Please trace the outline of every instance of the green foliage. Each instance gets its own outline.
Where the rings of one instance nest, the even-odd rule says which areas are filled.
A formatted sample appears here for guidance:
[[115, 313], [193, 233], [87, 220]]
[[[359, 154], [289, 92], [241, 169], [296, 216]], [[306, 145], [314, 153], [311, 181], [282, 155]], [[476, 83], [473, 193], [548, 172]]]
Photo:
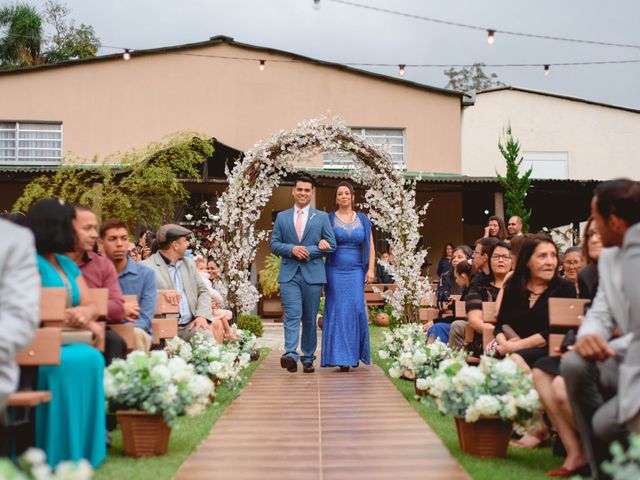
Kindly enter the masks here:
[[529, 231], [529, 222], [531, 215], [531, 209], [526, 209], [524, 205], [528, 190], [531, 184], [531, 180], [532, 168], [521, 174], [520, 170], [523, 158], [519, 158], [520, 146], [518, 140], [513, 138], [510, 124], [504, 131], [505, 136], [504, 143], [499, 142], [498, 147], [506, 162], [506, 175], [504, 177], [497, 173], [498, 180], [505, 190], [504, 198], [505, 208], [507, 218], [513, 216], [518, 216], [522, 218], [523, 224], [523, 234]]
[[[100, 40], [96, 35], [93, 27], [82, 24], [76, 26], [74, 21], [68, 18], [70, 13], [69, 8], [55, 0], [47, 0], [42, 13], [27, 3], [17, 3], [11, 6], [0, 8], [0, 28], [7, 28], [4, 37], [0, 38], [0, 68], [7, 69], [35, 66], [45, 63], [52, 63], [74, 59], [91, 57], [95, 56], [100, 46]], [[47, 30], [52, 33], [46, 35]]]
[[197, 166], [214, 152], [210, 142], [188, 133], [174, 135], [165, 143], [154, 143], [141, 150], [129, 152], [105, 159], [105, 163], [120, 164], [117, 169], [96, 163], [90, 167], [67, 164], [62, 166], [52, 175], [41, 176], [30, 182], [14, 205], [14, 209], [26, 212], [31, 205], [39, 199], [52, 197], [85, 204], [92, 208], [100, 218], [118, 217], [133, 229], [138, 221], [142, 220], [147, 227], [155, 227], [174, 220], [176, 206], [185, 203], [190, 195], [179, 180], [185, 178], [197, 178], [199, 174]]
[[270, 254], [265, 260], [265, 267], [259, 272], [259, 285], [264, 296], [267, 296], [279, 293], [279, 288], [278, 277], [280, 273], [282, 258], [274, 254]]
[[43, 30], [42, 19], [36, 8], [24, 3], [16, 3], [16, 4], [0, 8], [0, 31], [4, 30], [4, 35], [0, 39], [0, 67], [5, 68], [11, 68], [41, 64], [44, 60], [41, 54], [43, 39]]
[[237, 323], [239, 328], [253, 333], [258, 337], [262, 337], [264, 332], [264, 328], [261, 317], [257, 315], [241, 314], [238, 318]]
[[498, 80], [498, 76], [494, 73], [487, 75], [482, 68], [485, 67], [485, 63], [476, 63], [469, 67], [463, 67], [459, 69], [451, 68], [444, 70], [444, 74], [449, 78], [446, 88], [465, 93], [474, 90], [479, 91], [488, 89], [493, 87], [505, 85]]
[[321, 296], [318, 310], [318, 314], [322, 316], [324, 315], [325, 304], [326, 300], [325, 296]]

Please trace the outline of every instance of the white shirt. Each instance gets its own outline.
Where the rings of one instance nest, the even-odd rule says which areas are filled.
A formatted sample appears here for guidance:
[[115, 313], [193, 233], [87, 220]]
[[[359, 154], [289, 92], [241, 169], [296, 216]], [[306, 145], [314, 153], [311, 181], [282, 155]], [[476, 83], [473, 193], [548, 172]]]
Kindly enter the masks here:
[[295, 230], [297, 217], [299, 211], [302, 211], [302, 233], [304, 234], [309, 215], [310, 207], [310, 205], [308, 205], [302, 209], [300, 209], [296, 206], [294, 204], [294, 213], [293, 218], [294, 232]]

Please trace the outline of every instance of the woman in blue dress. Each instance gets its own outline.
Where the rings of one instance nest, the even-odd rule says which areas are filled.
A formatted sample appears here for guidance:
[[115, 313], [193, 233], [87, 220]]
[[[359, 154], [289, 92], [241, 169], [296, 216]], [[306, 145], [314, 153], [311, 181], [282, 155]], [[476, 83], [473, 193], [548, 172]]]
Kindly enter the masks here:
[[[47, 453], [47, 462], [53, 468], [61, 461], [87, 459], [96, 469], [106, 457], [106, 417], [103, 381], [104, 361], [102, 354], [94, 347], [84, 344], [74, 344], [61, 347], [60, 364], [55, 366], [41, 366], [38, 370], [38, 390], [49, 390], [52, 395], [51, 401], [37, 407], [35, 420], [36, 428], [36, 445]], [[65, 323], [70, 327], [92, 331], [97, 342], [102, 342], [104, 333], [96, 322], [97, 308], [91, 299], [90, 292], [75, 263], [61, 253], [73, 251], [75, 241], [73, 223], [75, 210], [73, 206], [54, 199], [39, 200], [32, 206], [26, 218], [26, 224], [34, 234], [37, 253], [37, 262], [43, 287], [61, 287], [67, 289], [67, 305]]]
[[[375, 275], [375, 259], [371, 223], [365, 214], [352, 210], [355, 198], [353, 186], [346, 182], [339, 182], [336, 192], [337, 210], [329, 215], [336, 239], [337, 245], [336, 251], [328, 255], [325, 265], [327, 280], [325, 288], [325, 306], [323, 318], [323, 328], [321, 358], [321, 367], [339, 366], [342, 371], [348, 371], [350, 367], [357, 367], [360, 361], [366, 364], [370, 364], [370, 353], [368, 323], [368, 318], [364, 298], [364, 284], [373, 282]], [[320, 249], [324, 247], [321, 240]]]

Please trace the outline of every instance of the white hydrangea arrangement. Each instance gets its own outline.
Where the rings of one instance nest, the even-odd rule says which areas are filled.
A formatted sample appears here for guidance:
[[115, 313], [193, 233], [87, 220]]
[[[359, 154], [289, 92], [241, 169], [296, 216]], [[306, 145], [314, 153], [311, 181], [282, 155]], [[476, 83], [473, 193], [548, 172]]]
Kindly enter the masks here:
[[411, 323], [400, 325], [389, 331], [383, 331], [384, 340], [383, 347], [377, 352], [380, 359], [390, 361], [389, 375], [393, 378], [399, 378], [404, 375], [412, 379], [411, 362], [412, 353], [426, 343], [422, 333], [422, 326], [419, 324]]
[[619, 442], [615, 442], [611, 445], [610, 450], [613, 458], [602, 465], [603, 471], [609, 475], [614, 480], [635, 480], [640, 478], [640, 434], [631, 434], [629, 437], [629, 448], [625, 451], [623, 447]]
[[231, 326], [231, 330], [235, 333], [239, 340], [228, 340], [224, 342], [230, 348], [234, 348], [242, 354], [247, 353], [251, 359], [255, 359], [258, 355], [257, 344], [257, 337], [251, 331], [240, 329], [235, 324]]
[[224, 383], [230, 387], [234, 387], [241, 378], [239, 373], [250, 363], [250, 354], [241, 351], [240, 342], [226, 342], [220, 346], [211, 339], [201, 334], [195, 334], [188, 343], [178, 337], [171, 339], [166, 342], [165, 350], [171, 358], [180, 358], [192, 365], [198, 374], [207, 376], [216, 384]]
[[428, 377], [436, 371], [443, 360], [448, 359], [454, 359], [464, 361], [469, 354], [461, 349], [453, 349], [438, 339], [430, 344], [423, 343], [412, 352], [407, 352], [399, 357], [398, 362], [402, 368], [406, 368], [412, 371], [417, 382]]
[[46, 462], [46, 453], [40, 449], [34, 448], [28, 448], [18, 459], [17, 466], [7, 459], [0, 459], [0, 479], [6, 480], [88, 480], [92, 478], [94, 472], [91, 465], [87, 460], [83, 459], [77, 462], [65, 461], [58, 464], [54, 471]]
[[214, 391], [213, 383], [205, 376], [196, 374], [194, 367], [178, 356], [169, 357], [165, 351], [152, 351], [149, 356], [139, 350], [129, 353], [126, 360], [118, 359], [105, 369], [104, 380], [105, 396], [108, 402], [110, 411], [125, 410], [140, 410], [153, 414], [162, 414], [165, 422], [169, 427], [173, 426], [177, 417], [182, 415], [195, 416], [204, 412]]
[[237, 314], [250, 312], [259, 300], [259, 293], [250, 280], [250, 265], [254, 261], [258, 244], [268, 237], [268, 232], [256, 229], [257, 222], [274, 189], [283, 177], [294, 171], [296, 164], [323, 152], [344, 152], [353, 154], [356, 168], [350, 171], [355, 181], [368, 186], [363, 207], [367, 209], [372, 222], [389, 236], [396, 260], [393, 264], [383, 263], [388, 272], [394, 277], [397, 289], [383, 293], [387, 302], [392, 306], [397, 316], [407, 322], [417, 321], [420, 299], [429, 297], [430, 287], [428, 279], [421, 276], [421, 268], [427, 253], [425, 249], [418, 248], [423, 220], [428, 204], [417, 209], [415, 194], [415, 181], [405, 177], [401, 171], [394, 168], [389, 153], [357, 135], [342, 120], [334, 119], [334, 124], [324, 124], [325, 118], [321, 117], [300, 123], [297, 128], [287, 132], [280, 131], [265, 142], [257, 142], [231, 170], [225, 170], [229, 185], [217, 202], [217, 213], [207, 212], [213, 233], [208, 240], [219, 245], [213, 252], [228, 290], [227, 299], [230, 308]]
[[423, 381], [418, 387], [426, 390], [432, 397], [441, 413], [464, 418], [468, 422], [474, 422], [484, 416], [496, 416], [524, 427], [541, 407], [531, 376], [522, 371], [509, 357], [501, 360], [491, 357], [483, 356], [478, 367], [467, 365], [464, 359], [454, 357], [442, 361], [437, 372]]

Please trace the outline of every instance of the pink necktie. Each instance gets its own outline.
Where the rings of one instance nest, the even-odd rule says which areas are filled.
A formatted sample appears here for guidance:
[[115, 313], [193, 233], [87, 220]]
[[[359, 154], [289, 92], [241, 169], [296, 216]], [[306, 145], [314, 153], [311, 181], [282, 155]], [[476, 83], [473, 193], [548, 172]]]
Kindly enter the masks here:
[[303, 221], [303, 210], [298, 210], [297, 212], [297, 216], [295, 225], [295, 229], [298, 237], [298, 240], [301, 241], [303, 233], [302, 223]]

